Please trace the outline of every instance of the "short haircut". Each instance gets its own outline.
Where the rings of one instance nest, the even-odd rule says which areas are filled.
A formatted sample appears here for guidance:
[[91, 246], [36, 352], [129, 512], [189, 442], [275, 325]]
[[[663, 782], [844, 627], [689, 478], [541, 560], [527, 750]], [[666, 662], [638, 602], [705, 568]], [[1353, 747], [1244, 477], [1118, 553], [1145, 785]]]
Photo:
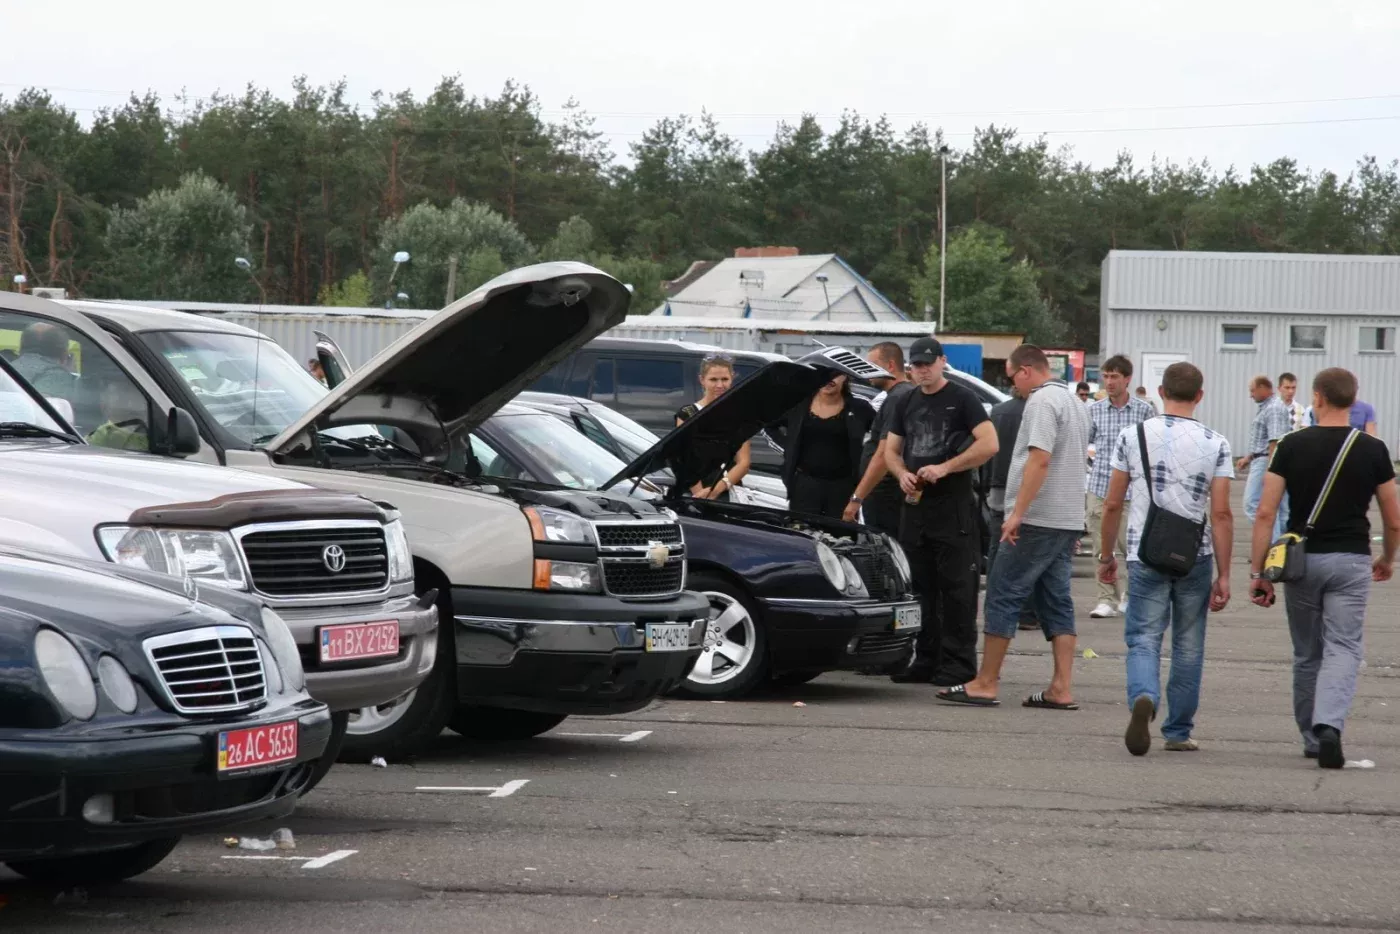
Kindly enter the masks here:
[[1349, 409], [1356, 400], [1358, 385], [1355, 375], [1346, 369], [1338, 367], [1322, 369], [1314, 378], [1312, 386], [1314, 392], [1320, 394], [1329, 406], [1336, 408]]
[[1253, 377], [1250, 384], [1251, 388], [1261, 387], [1273, 390], [1273, 381], [1266, 375], [1260, 374]]
[[1146, 395], [1147, 391], [1145, 386], [1140, 385], [1135, 388], [1135, 394], [1140, 395]]
[[1104, 373], [1110, 372], [1117, 373], [1127, 378], [1131, 378], [1133, 374], [1133, 366], [1130, 360], [1124, 355], [1113, 355], [1101, 364], [1099, 372]]
[[871, 349], [871, 353], [877, 355], [892, 366], [896, 374], [904, 370], [905, 362], [903, 349], [898, 343], [891, 341], [876, 343]]
[[1196, 366], [1188, 362], [1181, 361], [1170, 365], [1164, 370], [1161, 386], [1165, 396], [1172, 401], [1191, 403], [1195, 401], [1203, 386], [1203, 374]]
[[1088, 382], [1083, 381], [1079, 381], [1076, 386], [1076, 393], [1083, 391], [1091, 391], [1091, 388]]
[[20, 354], [35, 354], [55, 360], [60, 360], [69, 353], [69, 338], [63, 328], [53, 323], [40, 321], [28, 325], [20, 334]]
[[1037, 370], [1048, 371], [1049, 367], [1049, 361], [1045, 354], [1038, 346], [1027, 343], [1023, 343], [1015, 348], [1009, 357], [1009, 361], [1013, 368], [1018, 369], [1027, 366]]
[[1280, 385], [1286, 382], [1290, 382], [1297, 383], [1297, 379], [1296, 375], [1290, 372], [1284, 372], [1279, 375], [1278, 382]]

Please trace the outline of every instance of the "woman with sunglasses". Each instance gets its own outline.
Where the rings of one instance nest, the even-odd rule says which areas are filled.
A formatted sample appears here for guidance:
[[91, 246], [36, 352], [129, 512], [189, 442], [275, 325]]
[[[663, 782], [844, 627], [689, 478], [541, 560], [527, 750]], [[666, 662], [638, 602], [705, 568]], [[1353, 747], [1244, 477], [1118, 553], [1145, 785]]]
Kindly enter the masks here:
[[784, 450], [782, 477], [787, 487], [790, 509], [794, 512], [814, 514], [841, 519], [858, 483], [862, 444], [876, 413], [866, 401], [854, 397], [845, 374], [837, 373], [805, 404], [789, 414], [782, 436]]
[[[701, 400], [682, 407], [676, 414], [676, 426], [682, 425], [707, 405], [719, 399], [733, 385], [734, 371], [733, 362], [727, 357], [719, 354], [705, 357], [701, 362], [699, 379], [703, 392]], [[691, 488], [691, 496], [728, 502], [730, 491], [749, 472], [751, 461], [750, 445], [746, 441], [738, 451], [732, 465], [725, 465], [704, 478]]]

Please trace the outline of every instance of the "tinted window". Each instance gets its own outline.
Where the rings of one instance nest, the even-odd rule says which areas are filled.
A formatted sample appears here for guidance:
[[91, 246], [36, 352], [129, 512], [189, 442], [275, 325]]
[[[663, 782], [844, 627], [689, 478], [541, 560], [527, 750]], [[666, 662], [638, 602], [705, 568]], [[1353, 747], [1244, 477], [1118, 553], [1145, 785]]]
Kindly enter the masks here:
[[736, 385], [756, 372], [760, 368], [760, 364], [742, 363], [736, 363], [734, 367], [735, 373], [735, 377], [734, 384]]
[[613, 440], [594, 419], [585, 416], [573, 415], [573, 422], [587, 438], [600, 446], [613, 453], [617, 453], [615, 444]]
[[678, 360], [663, 360], [625, 357], [617, 360], [617, 387], [619, 404], [634, 413], [670, 414], [689, 401], [682, 363]]
[[572, 357], [564, 360], [557, 364], [534, 382], [530, 388], [534, 391], [553, 393], [564, 393], [569, 368], [573, 361]]
[[612, 400], [615, 394], [614, 361], [606, 358], [597, 360], [594, 366], [591, 393], [586, 386], [582, 391], [574, 394], [594, 398]]

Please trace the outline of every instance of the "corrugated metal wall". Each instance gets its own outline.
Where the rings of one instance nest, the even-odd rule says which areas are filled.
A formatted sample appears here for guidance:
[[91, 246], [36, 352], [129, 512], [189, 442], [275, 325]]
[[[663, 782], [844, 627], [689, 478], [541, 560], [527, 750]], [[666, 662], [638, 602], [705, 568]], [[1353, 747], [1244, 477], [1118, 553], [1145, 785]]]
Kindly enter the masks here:
[[270, 337], [300, 361], [306, 361], [313, 355], [316, 339], [313, 332], [318, 330], [329, 335], [341, 348], [352, 366], [359, 366], [418, 324], [423, 319], [349, 316], [344, 315], [272, 313], [258, 314], [240, 311], [209, 315], [257, 330]]

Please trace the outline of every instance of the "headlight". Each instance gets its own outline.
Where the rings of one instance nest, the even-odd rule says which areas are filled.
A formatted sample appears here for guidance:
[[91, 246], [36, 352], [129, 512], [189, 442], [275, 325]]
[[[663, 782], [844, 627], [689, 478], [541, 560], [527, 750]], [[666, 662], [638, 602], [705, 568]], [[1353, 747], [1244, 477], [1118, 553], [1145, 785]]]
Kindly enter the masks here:
[[544, 542], [576, 544], [595, 544], [591, 523], [571, 513], [545, 507], [524, 507], [524, 512], [529, 522], [534, 540]]
[[102, 655], [97, 666], [98, 678], [104, 692], [118, 709], [125, 713], [133, 713], [137, 707], [138, 698], [135, 686], [129, 674], [120, 662], [114, 656]]
[[886, 535], [885, 541], [890, 551], [892, 559], [905, 584], [909, 586], [912, 582], [912, 572], [906, 555], [901, 546], [893, 537]]
[[207, 530], [163, 529], [146, 527], [104, 526], [97, 529], [97, 538], [108, 559], [116, 563], [240, 590], [246, 589], [247, 583], [234, 540], [228, 532]]
[[282, 694], [284, 690], [284, 681], [272, 650], [264, 641], [258, 639], [258, 647], [267, 685], [270, 693], [275, 694]]
[[269, 645], [282, 677], [290, 691], [299, 692], [305, 687], [305, 677], [299, 650], [291, 631], [284, 619], [272, 609], [264, 607], [261, 614]]
[[534, 568], [534, 589], [595, 593], [601, 592], [601, 580], [598, 564], [535, 559]]
[[838, 557], [832, 549], [824, 543], [817, 541], [816, 546], [819, 563], [824, 574], [838, 592], [846, 592], [846, 581], [845, 572]]
[[411, 581], [414, 576], [412, 553], [401, 521], [396, 519], [385, 525], [385, 532], [391, 582]]
[[847, 557], [841, 557], [839, 560], [846, 579], [847, 587], [845, 593], [850, 596], [864, 599], [869, 597], [869, 593], [864, 582], [854, 564]]
[[36, 658], [44, 681], [55, 698], [70, 715], [81, 720], [91, 719], [97, 709], [97, 694], [92, 675], [78, 650], [66, 637], [51, 629], [40, 629], [36, 635], [34, 644]]

